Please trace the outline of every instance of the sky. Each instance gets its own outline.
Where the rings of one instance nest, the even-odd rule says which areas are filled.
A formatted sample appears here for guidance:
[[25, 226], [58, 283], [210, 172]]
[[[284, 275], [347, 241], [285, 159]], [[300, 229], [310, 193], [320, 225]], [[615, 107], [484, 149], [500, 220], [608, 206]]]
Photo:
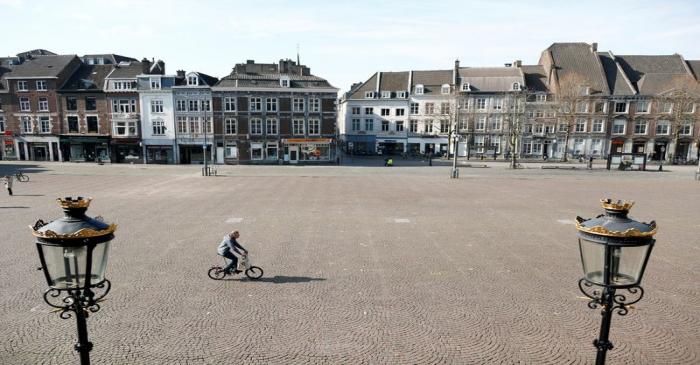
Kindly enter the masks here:
[[114, 53], [140, 59], [145, 57], [165, 60], [167, 74], [174, 74], [176, 70], [199, 71], [219, 78], [228, 75], [235, 64], [251, 59], [258, 62], [275, 63], [284, 58], [296, 59], [298, 44], [301, 63], [310, 67], [313, 74], [325, 78], [342, 91], [347, 91], [352, 83], [366, 81], [374, 72], [437, 69], [451, 69], [458, 58], [462, 66], [501, 66], [514, 60], [522, 60], [524, 64], [536, 64], [542, 51], [554, 42], [597, 42], [600, 50], [609, 50], [616, 54], [681, 54], [687, 59], [700, 59], [700, 1], [593, 0], [587, 1], [509, 1], [505, 0], [421, 1], [330, 1], [296, 1], [130, 0], [93, 1], [75, 0], [0, 0], [0, 16], [5, 34], [0, 49], [0, 56], [13, 55], [31, 49], [43, 48], [59, 54], [87, 54]]

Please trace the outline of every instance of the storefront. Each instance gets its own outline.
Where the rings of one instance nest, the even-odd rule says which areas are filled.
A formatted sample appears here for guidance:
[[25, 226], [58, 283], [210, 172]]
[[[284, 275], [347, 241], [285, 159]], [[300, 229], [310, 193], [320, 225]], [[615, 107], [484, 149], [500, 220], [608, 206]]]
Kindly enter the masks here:
[[18, 158], [15, 149], [15, 141], [11, 131], [5, 131], [4, 135], [0, 136], [0, 143], [2, 143], [2, 147], [0, 150], [0, 159], [5, 160], [17, 160]]
[[169, 145], [147, 145], [145, 149], [146, 151], [146, 163], [151, 164], [172, 164], [176, 161], [174, 159], [173, 146]]
[[374, 154], [376, 153], [376, 135], [346, 135], [346, 151], [353, 154], [357, 155]]
[[134, 163], [136, 164], [143, 163], [142, 148], [138, 139], [134, 138], [112, 138], [111, 142], [112, 148], [112, 161], [118, 163]]
[[335, 147], [332, 139], [328, 138], [307, 139], [303, 139], [283, 139], [282, 142], [284, 150], [284, 159], [285, 163], [295, 164], [301, 162], [307, 163], [324, 162], [329, 162], [335, 160]]
[[[204, 150], [202, 144], [178, 144], [179, 156], [179, 164], [204, 164]], [[212, 144], [207, 144], [208, 162], [213, 164]]]
[[19, 160], [46, 161], [63, 161], [62, 154], [59, 148], [59, 138], [54, 136], [17, 136], [15, 139], [15, 153]]
[[406, 151], [406, 147], [407, 139], [389, 139], [377, 138], [377, 152], [381, 151], [382, 155], [396, 155], [401, 154]]
[[94, 137], [72, 136], [63, 136], [60, 138], [61, 146], [61, 150], [65, 160], [73, 162], [111, 162], [109, 145], [110, 139], [109, 137]]

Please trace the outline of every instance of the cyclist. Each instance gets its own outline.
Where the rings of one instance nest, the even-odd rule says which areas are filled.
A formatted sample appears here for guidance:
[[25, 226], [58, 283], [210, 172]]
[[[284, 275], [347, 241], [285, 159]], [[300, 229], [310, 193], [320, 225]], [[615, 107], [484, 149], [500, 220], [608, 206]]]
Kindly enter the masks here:
[[227, 272], [236, 274], [242, 272], [237, 269], [238, 258], [232, 253], [235, 252], [240, 255], [244, 256], [248, 254], [248, 251], [239, 244], [237, 240], [240, 236], [239, 231], [234, 231], [229, 234], [224, 236], [222, 241], [218, 247], [217, 251], [219, 255], [223, 256], [231, 261], [224, 270]]

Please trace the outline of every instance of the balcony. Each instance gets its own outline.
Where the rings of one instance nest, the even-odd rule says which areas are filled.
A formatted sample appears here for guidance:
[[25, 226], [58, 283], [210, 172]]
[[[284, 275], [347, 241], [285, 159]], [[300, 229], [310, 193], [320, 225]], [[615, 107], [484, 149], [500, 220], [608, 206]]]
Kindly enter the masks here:
[[140, 115], [139, 113], [110, 113], [111, 119], [139, 119]]

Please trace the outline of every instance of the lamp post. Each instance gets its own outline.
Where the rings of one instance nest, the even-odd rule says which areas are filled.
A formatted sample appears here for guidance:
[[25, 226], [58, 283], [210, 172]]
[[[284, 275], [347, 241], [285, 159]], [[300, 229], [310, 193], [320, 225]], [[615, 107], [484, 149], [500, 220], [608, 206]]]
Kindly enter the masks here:
[[114, 237], [116, 225], [103, 222], [101, 217], [91, 218], [85, 215], [92, 198], [75, 197], [57, 198], [65, 216], [49, 223], [39, 220], [30, 228], [36, 239], [36, 245], [44, 274], [49, 287], [43, 296], [46, 303], [60, 311], [59, 316], [63, 319], [70, 319], [74, 314], [77, 322], [78, 342], [74, 349], [79, 352], [81, 365], [90, 364], [89, 353], [93, 345], [88, 339], [86, 320], [90, 313], [96, 313], [100, 308], [99, 301], [109, 292], [111, 284], [105, 277], [109, 246]]
[[457, 161], [458, 145], [459, 137], [457, 133], [455, 132], [452, 137], [453, 137], [453, 162], [451, 174], [451, 178], [459, 178], [459, 170], [457, 167]]
[[660, 159], [660, 163], [658, 171], [663, 171], [663, 164], [665, 157], [665, 150], [666, 150], [665, 146], [661, 146], [660, 148], [661, 154]]
[[627, 315], [629, 306], [641, 300], [644, 293], [640, 283], [655, 241], [653, 237], [657, 230], [656, 222], [644, 223], [630, 219], [627, 215], [634, 202], [620, 201], [614, 202], [609, 199], [601, 200], [605, 214], [592, 219], [576, 218], [580, 253], [584, 276], [579, 282], [580, 291], [590, 299], [588, 307], [592, 309], [602, 308], [602, 321], [599, 337], [593, 343], [597, 350], [596, 365], [604, 365], [607, 351], [613, 348], [613, 344], [608, 340], [613, 311], [622, 316]]
[[208, 127], [207, 114], [207, 110], [209, 107], [209, 101], [203, 101], [204, 111], [204, 120], [203, 124], [204, 134], [204, 141], [202, 146], [203, 150], [204, 163], [203, 176], [209, 176], [208, 162], [207, 155], [207, 131]]

